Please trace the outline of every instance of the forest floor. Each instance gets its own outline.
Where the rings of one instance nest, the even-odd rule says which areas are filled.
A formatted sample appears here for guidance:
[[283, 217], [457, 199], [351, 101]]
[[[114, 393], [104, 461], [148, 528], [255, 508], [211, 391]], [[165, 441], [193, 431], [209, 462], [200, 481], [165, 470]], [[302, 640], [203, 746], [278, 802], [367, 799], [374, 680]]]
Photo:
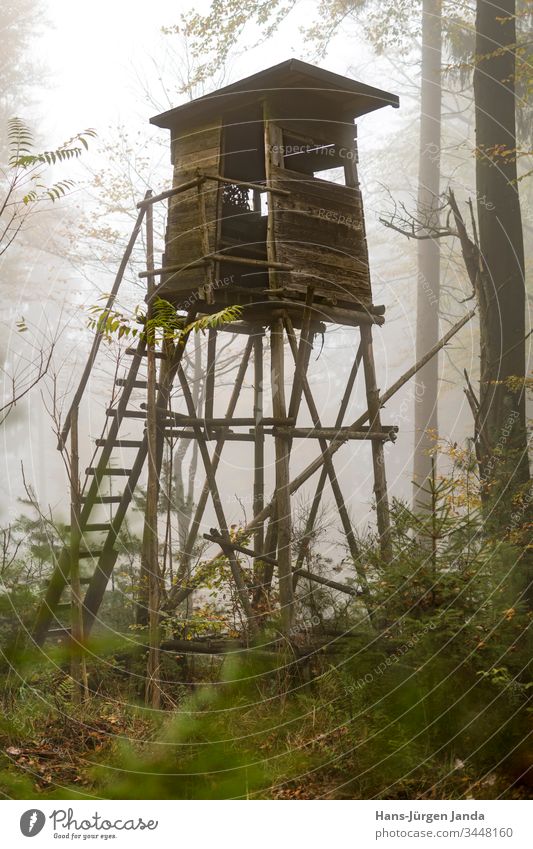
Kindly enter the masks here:
[[[370, 744], [376, 718], [363, 714], [355, 723], [348, 712], [332, 708], [327, 678], [318, 686], [295, 696], [274, 697], [266, 692], [252, 703], [230, 693], [218, 711], [216, 687], [199, 686], [201, 716], [191, 723], [191, 714], [180, 727], [180, 710], [167, 710], [156, 721], [142, 706], [134, 704], [131, 691], [118, 688], [93, 696], [82, 706], [71, 704], [66, 688], [41, 680], [25, 699], [5, 706], [3, 726], [0, 730], [1, 759], [0, 788], [7, 797], [102, 798], [138, 798], [144, 785], [147, 798], [243, 798], [281, 799], [372, 798], [407, 799], [531, 799], [524, 753], [492, 770], [446, 751], [415, 746], [397, 761], [403, 742], [395, 737]], [[129, 771], [151, 772], [154, 776], [149, 786], [126, 780], [116, 783], [109, 779], [118, 766]], [[221, 770], [235, 773], [234, 782], [216, 780]], [[179, 733], [169, 735], [168, 723], [178, 722]], [[169, 769], [176, 769], [175, 783], [168, 782]], [[159, 754], [157, 743], [165, 740], [164, 755]], [[190, 694], [182, 703], [190, 707]], [[173, 704], [180, 694], [172, 693]]]

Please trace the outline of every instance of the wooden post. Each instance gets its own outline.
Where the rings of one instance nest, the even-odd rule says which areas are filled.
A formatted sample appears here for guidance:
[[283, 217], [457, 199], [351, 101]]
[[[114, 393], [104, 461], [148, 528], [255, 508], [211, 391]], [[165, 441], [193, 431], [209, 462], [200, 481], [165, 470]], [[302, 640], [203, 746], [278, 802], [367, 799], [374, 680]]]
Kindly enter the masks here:
[[205, 408], [205, 419], [211, 419], [214, 417], [214, 400], [215, 378], [216, 352], [217, 330], [211, 327], [208, 331], [207, 360], [206, 383]]
[[[263, 367], [263, 333], [258, 331], [253, 338], [254, 362], [254, 405], [253, 414], [255, 422], [254, 461], [254, 470], [253, 511], [254, 515], [264, 508], [264, 450], [265, 442], [262, 421], [264, 413], [263, 398], [263, 382], [264, 378]], [[264, 525], [260, 522], [254, 532], [254, 550], [258, 553], [263, 553], [264, 535]]]
[[[200, 495], [182, 555], [177, 577], [178, 586], [190, 571], [190, 560], [209, 495], [209, 487], [207, 479]], [[247, 341], [226, 412], [226, 418], [232, 417], [240, 395], [253, 345], [252, 339], [250, 337]], [[226, 438], [223, 431], [217, 440], [211, 463], [214, 473], [216, 473]]]
[[[103, 329], [97, 329], [93, 341], [90, 353], [72, 402], [59, 437], [59, 449], [65, 444], [71, 424], [73, 412], [78, 408], [91, 373], [104, 333]], [[101, 321], [108, 315], [113, 306], [131, 255], [140, 231], [145, 212], [145, 207], [141, 206], [129, 240], [118, 270], [104, 310], [101, 316]], [[145, 200], [151, 197], [151, 190], [145, 194]]]
[[[229, 532], [209, 452], [206, 439], [201, 425], [195, 423], [194, 427], [196, 438], [203, 463], [209, 488], [222, 537], [229, 542]], [[238, 592], [241, 604], [247, 618], [249, 634], [253, 633], [256, 629], [254, 612], [251, 605], [248, 589], [234, 551], [225, 551]], [[196, 411], [188, 383], [182, 367], [177, 370], [185, 401], [191, 417], [196, 417]]]
[[[328, 474], [325, 464], [321, 470], [318, 482], [312, 502], [309, 514], [307, 518], [305, 532], [300, 544], [295, 570], [294, 583], [294, 587], [296, 587], [299, 571], [307, 554], [307, 549], [309, 540], [314, 528], [323, 492]], [[343, 423], [346, 412], [356, 379], [362, 357], [362, 346], [359, 345], [347, 382], [335, 423], [335, 427], [341, 427]]]
[[[290, 455], [290, 446], [289, 441], [279, 436], [275, 436], [275, 445], [276, 527], [278, 544], [277, 559], [282, 626], [285, 634], [289, 635], [293, 624], [294, 608], [291, 556], [291, 516], [289, 459]], [[284, 356], [283, 323], [281, 318], [271, 323], [271, 381], [273, 416], [281, 419], [286, 418], [286, 409], [284, 385]]]
[[79, 474], [78, 419], [78, 406], [72, 406], [70, 412], [70, 419], [69, 423], [71, 448], [70, 469], [71, 504], [70, 515], [70, 571], [71, 593], [71, 676], [73, 683], [73, 701], [78, 704], [88, 697], [88, 685], [84, 646], [82, 601], [79, 568], [79, 557], [81, 536], [80, 517], [81, 510]]
[[[278, 549], [277, 553], [279, 588], [282, 626], [284, 633], [288, 636], [292, 628], [294, 613], [294, 601], [292, 581], [291, 536], [290, 472], [289, 468], [290, 448], [289, 442], [277, 436], [275, 442], [276, 497], [275, 520], [270, 536], [277, 536]], [[271, 385], [273, 412], [274, 417], [285, 418], [287, 414], [286, 407], [284, 381], [284, 335], [282, 318], [278, 318], [271, 323]], [[283, 136], [281, 128], [272, 122], [267, 102], [264, 102], [263, 111], [265, 134], [265, 174], [268, 188], [273, 188], [272, 166], [283, 167]], [[267, 247], [269, 289], [276, 289], [282, 281], [282, 272], [276, 269], [275, 218], [273, 194], [268, 194]]]
[[[155, 709], [159, 709], [161, 704], [160, 673], [160, 596], [161, 590], [158, 557], [158, 500], [159, 488], [157, 455], [158, 451], [158, 439], [156, 393], [157, 371], [155, 352], [155, 338], [147, 337], [147, 418], [148, 474], [143, 545], [144, 570], [148, 580], [148, 610], [149, 622], [148, 655], [146, 689], [146, 703]], [[149, 272], [154, 269], [153, 225], [153, 205], [147, 206], [146, 217], [147, 268]], [[153, 276], [149, 276], [147, 290], [147, 319], [152, 318], [155, 283]]]
[[[392, 546], [388, 497], [383, 444], [380, 440], [372, 440], [372, 450], [374, 474], [377, 520], [383, 558], [385, 562], [390, 563], [392, 559]], [[375, 431], [381, 431], [380, 402], [379, 390], [377, 386], [372, 341], [372, 330], [370, 325], [362, 325], [360, 327], [369, 421], [370, 428]]]
[[[332, 458], [328, 453], [328, 441], [321, 437], [318, 442], [325, 458], [324, 466], [329, 479], [350, 551], [353, 562], [367, 607], [370, 615], [370, 593], [366, 576], [361, 563], [358, 547], [349, 516], [335, 471]], [[320, 429], [321, 423], [317, 408], [305, 373], [302, 377], [302, 386], [307, 405], [314, 425]], [[291, 320], [287, 317], [286, 322], [289, 341], [295, 362], [297, 361], [297, 352], [296, 339]]]
[[[206, 212], [205, 198], [204, 194], [205, 190], [205, 183], [200, 183], [197, 188], [198, 196], [198, 204], [200, 219], [200, 228], [201, 242], [203, 257], [207, 257], [210, 253], [209, 234]], [[213, 259], [210, 259], [206, 267], [206, 279], [203, 287], [206, 303], [211, 304], [214, 302], [213, 286], [214, 280], [214, 267], [215, 263]]]
[[[454, 325], [450, 329], [429, 352], [412, 366], [380, 396], [379, 403], [380, 407], [393, 397], [406, 382], [433, 356], [449, 342], [452, 338], [475, 314], [475, 308]], [[323, 466], [328, 457], [332, 457], [347, 441], [340, 438], [334, 440], [328, 445], [328, 449], [313, 461], [298, 475], [290, 482], [290, 494], [294, 493], [318, 470]], [[244, 529], [247, 533], [253, 531], [257, 524], [275, 516], [276, 502], [275, 493], [264, 508], [249, 521]], [[349, 426], [355, 430], [365, 424], [369, 417], [369, 409], [364, 412]], [[185, 588], [176, 595], [176, 604], [185, 598], [189, 591]], [[269, 554], [268, 546], [265, 545]]]

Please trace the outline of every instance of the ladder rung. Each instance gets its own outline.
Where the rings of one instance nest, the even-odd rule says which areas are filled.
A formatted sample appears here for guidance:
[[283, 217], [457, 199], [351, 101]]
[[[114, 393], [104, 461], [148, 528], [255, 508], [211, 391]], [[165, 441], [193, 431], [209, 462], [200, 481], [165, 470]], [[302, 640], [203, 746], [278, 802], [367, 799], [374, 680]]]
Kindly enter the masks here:
[[[120, 439], [113, 442], [113, 447], [124, 448], [140, 448], [143, 444], [142, 440], [129, 440], [125, 439], [121, 440]], [[96, 439], [96, 447], [102, 447], [107, 444], [107, 440], [103, 439]]]
[[80, 551], [79, 554], [79, 558], [82, 559], [88, 558], [99, 559], [99, 558], [103, 552], [103, 550], [98, 550], [93, 552], [91, 551]]
[[71, 607], [71, 602], [60, 602], [56, 604], [55, 609], [57, 611], [61, 610], [70, 609]]
[[[116, 504], [120, 503], [122, 499], [122, 495], [100, 495], [93, 498], [90, 500], [95, 504]], [[81, 498], [82, 502], [86, 502], [89, 500], [88, 496], [82, 496]]]
[[91, 577], [86, 576], [78, 578], [81, 585], [86, 585], [90, 584], [91, 580], [92, 580]]
[[49, 637], [67, 637], [71, 635], [71, 627], [58, 627], [56, 628], [52, 628], [48, 630], [47, 635]]
[[[129, 476], [132, 470], [123, 468], [109, 468], [100, 473], [104, 475], [119, 476]], [[85, 472], [88, 475], [94, 475], [98, 471], [96, 467], [88, 467]]]
[[[134, 348], [127, 348], [125, 352], [126, 354], [131, 355], [138, 355], [139, 352]], [[155, 358], [158, 359], [165, 359], [167, 358], [165, 354], [159, 352], [155, 352]], [[147, 354], [148, 353], [144, 352], [140, 355], [146, 358]]]
[[[80, 531], [82, 534], [87, 531], [89, 532], [94, 531], [108, 531], [111, 527], [110, 523], [90, 523], [81, 527]], [[71, 526], [67, 524], [66, 530], [70, 532]]]
[[[133, 418], [146, 419], [146, 413], [142, 411], [127, 410], [122, 413], [122, 418]], [[117, 416], [118, 412], [116, 408], [108, 408], [106, 411], [106, 415], [111, 417]]]
[[[148, 385], [147, 381], [143, 380], [136, 380], [131, 384], [132, 388], [139, 388], [146, 389]], [[118, 386], [125, 386], [127, 383], [127, 378], [117, 378], [114, 383]], [[156, 389], [160, 389], [160, 384], [156, 382]]]

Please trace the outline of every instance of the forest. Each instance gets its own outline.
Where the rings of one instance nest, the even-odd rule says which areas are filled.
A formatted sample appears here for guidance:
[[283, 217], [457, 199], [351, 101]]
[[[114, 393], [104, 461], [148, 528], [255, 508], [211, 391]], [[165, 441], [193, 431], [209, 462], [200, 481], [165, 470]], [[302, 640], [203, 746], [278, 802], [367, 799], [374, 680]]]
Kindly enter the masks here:
[[530, 459], [531, 410], [530, 305], [533, 294], [533, 3], [525, 0], [259, 0], [153, 3], [150, 9], [68, 9], [56, 0], [0, 0], [4, 24], [0, 108], [1, 421], [4, 484], [0, 498], [0, 794], [10, 800], [528, 800], [533, 782], [532, 738], [533, 500]]

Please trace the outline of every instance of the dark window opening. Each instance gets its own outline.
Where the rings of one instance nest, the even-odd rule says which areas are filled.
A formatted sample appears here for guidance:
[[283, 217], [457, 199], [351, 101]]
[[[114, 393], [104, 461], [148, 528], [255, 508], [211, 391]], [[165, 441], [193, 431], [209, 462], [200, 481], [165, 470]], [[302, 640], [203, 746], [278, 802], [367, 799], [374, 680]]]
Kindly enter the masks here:
[[[244, 112], [234, 113], [224, 126], [221, 170], [224, 177], [236, 180], [235, 184], [222, 184], [220, 188], [219, 203], [220, 216], [218, 249], [231, 255], [253, 259], [266, 259], [267, 207], [265, 203], [266, 195], [258, 189], [239, 186], [238, 182], [253, 183], [262, 186], [265, 182], [264, 134], [261, 109], [249, 109]], [[230, 267], [231, 272], [235, 271], [235, 282], [248, 288], [263, 287], [267, 285], [266, 275], [241, 264]]]

